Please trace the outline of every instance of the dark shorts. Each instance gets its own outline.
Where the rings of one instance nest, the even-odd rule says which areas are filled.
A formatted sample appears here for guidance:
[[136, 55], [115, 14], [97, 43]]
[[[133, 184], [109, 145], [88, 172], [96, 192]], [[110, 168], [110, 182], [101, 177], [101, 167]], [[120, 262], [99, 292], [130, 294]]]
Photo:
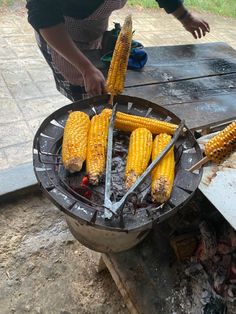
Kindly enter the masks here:
[[63, 76], [55, 67], [52, 61], [52, 59], [51, 54], [46, 42], [38, 32], [37, 34], [38, 38], [40, 42], [40, 44], [39, 48], [43, 55], [46, 61], [50, 67], [53, 73], [56, 85], [57, 90], [62, 94], [72, 101], [75, 101], [83, 99], [89, 97], [86, 93], [85, 88], [82, 86], [78, 86], [70, 84]]

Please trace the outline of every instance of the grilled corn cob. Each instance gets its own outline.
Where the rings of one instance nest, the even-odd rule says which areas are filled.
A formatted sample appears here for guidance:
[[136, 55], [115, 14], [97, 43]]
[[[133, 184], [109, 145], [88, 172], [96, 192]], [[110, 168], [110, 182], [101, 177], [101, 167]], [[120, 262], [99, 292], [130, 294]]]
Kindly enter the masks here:
[[[157, 165], [152, 172], [152, 176], [151, 191], [152, 201], [156, 203], [162, 203], [168, 200], [171, 194], [174, 178], [174, 170], [175, 166], [174, 155], [174, 148], [172, 147], [171, 149]], [[156, 159], [156, 158], [168, 144], [171, 140], [171, 136], [167, 134], [163, 133], [156, 136], [153, 143], [152, 156], [152, 160]]]
[[[115, 125], [116, 128], [122, 131], [131, 132], [137, 128], [146, 128], [151, 131], [151, 133], [155, 135], [156, 134], [165, 133], [173, 135], [176, 129], [177, 129], [177, 125], [172, 123], [159, 120], [156, 119], [143, 117], [134, 115], [126, 114], [122, 112], [117, 112], [116, 116]], [[101, 112], [103, 113], [110, 116], [112, 112], [111, 109], [105, 109]]]
[[124, 88], [124, 85], [126, 74], [129, 55], [130, 53], [132, 37], [132, 23], [131, 14], [125, 18], [124, 23], [120, 32], [118, 36], [113, 54], [112, 59], [108, 73], [107, 82], [107, 91], [113, 95], [121, 94]]
[[151, 156], [152, 146], [152, 135], [150, 131], [144, 128], [138, 128], [131, 133], [130, 139], [126, 167], [125, 173], [126, 179], [125, 185], [128, 190], [136, 180], [146, 169]]
[[205, 153], [209, 160], [211, 160], [217, 163], [221, 163], [219, 162], [226, 157], [235, 149], [236, 149], [236, 120], [233, 122], [211, 139], [205, 144]]
[[106, 157], [107, 145], [108, 133], [109, 121], [109, 117], [104, 115], [99, 114], [94, 116], [91, 120], [91, 124], [88, 137], [87, 155], [86, 162], [86, 169], [90, 183], [94, 185], [98, 184], [102, 174], [103, 174], [105, 167]]
[[83, 163], [86, 158], [87, 144], [87, 140], [90, 123], [89, 116], [83, 112], [76, 111], [70, 113], [67, 121], [65, 126], [63, 138], [62, 149], [62, 158], [63, 164], [66, 169], [72, 173], [81, 170]]

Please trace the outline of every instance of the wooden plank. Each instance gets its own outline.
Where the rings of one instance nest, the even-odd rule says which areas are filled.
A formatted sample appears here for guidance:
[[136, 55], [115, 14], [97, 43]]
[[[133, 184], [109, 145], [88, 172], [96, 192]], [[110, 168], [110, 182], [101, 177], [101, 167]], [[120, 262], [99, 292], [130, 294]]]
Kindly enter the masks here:
[[142, 98], [155, 102], [172, 111], [180, 117], [186, 120], [186, 124], [192, 129], [209, 127], [211, 125], [216, 125], [236, 118], [236, 107], [235, 103], [236, 89], [236, 74], [226, 74], [224, 75], [188, 80], [184, 80], [171, 83], [163, 83], [139, 87], [127, 88], [125, 94]]
[[112, 258], [107, 254], [103, 254], [102, 257], [103, 261], [108, 269], [115, 283], [123, 298], [124, 302], [130, 313], [135, 314], [140, 314], [140, 312], [136, 306], [135, 300], [132, 299], [129, 294], [129, 288], [125, 283], [123, 280], [122, 276], [118, 271], [116, 264]]
[[167, 298], [171, 298], [172, 290], [175, 286], [177, 278], [177, 271], [175, 267], [170, 267], [169, 265], [172, 258], [172, 252], [166, 238], [162, 236], [156, 228], [145, 241], [131, 250], [116, 254], [103, 254], [103, 259], [120, 291], [124, 297], [124, 301], [131, 313], [145, 314], [156, 313], [172, 313], [171, 309], [171, 305]]

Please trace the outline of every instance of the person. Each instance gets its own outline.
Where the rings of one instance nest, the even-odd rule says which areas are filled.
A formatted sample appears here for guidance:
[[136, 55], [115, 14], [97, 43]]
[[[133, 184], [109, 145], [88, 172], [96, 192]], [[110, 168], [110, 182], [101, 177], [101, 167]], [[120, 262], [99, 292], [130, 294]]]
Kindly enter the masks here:
[[[105, 79], [102, 73], [87, 56], [89, 51], [96, 49], [102, 49], [103, 41], [103, 36], [107, 31], [109, 17], [114, 10], [122, 9], [128, 0], [89, 0], [85, 1], [79, 0], [27, 0], [28, 20], [35, 30], [37, 44], [48, 64], [52, 69], [57, 89], [70, 100], [75, 101], [84, 98], [85, 94], [92, 96], [106, 93]], [[196, 39], [206, 35], [210, 30], [208, 23], [202, 19], [196, 17], [187, 10], [181, 0], [156, 0], [159, 6], [164, 9], [166, 13], [171, 14], [182, 23], [183, 27], [195, 37]]]

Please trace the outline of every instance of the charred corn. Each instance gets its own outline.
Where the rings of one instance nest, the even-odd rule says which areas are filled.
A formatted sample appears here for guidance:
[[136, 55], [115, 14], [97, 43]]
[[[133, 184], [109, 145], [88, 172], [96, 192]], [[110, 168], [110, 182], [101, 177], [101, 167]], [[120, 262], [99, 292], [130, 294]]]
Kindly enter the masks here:
[[108, 73], [107, 82], [107, 91], [113, 95], [117, 95], [123, 92], [126, 74], [129, 55], [130, 53], [132, 37], [132, 20], [130, 15], [125, 18], [124, 23], [120, 32], [118, 36], [113, 54], [112, 59]]
[[[171, 149], [157, 165], [152, 172], [152, 176], [151, 191], [152, 201], [156, 203], [162, 203], [168, 200], [171, 194], [172, 189], [174, 180], [174, 170], [175, 166], [174, 155], [174, 146]], [[156, 158], [168, 144], [171, 140], [171, 136], [167, 134], [163, 133], [156, 136], [153, 143], [152, 156], [152, 161], [156, 159]]]
[[107, 146], [108, 133], [109, 123], [109, 117], [104, 115], [99, 114], [94, 116], [91, 120], [91, 124], [88, 137], [87, 157], [86, 160], [86, 169], [90, 184], [97, 185], [105, 169], [106, 156]]
[[[131, 132], [137, 128], [147, 128], [152, 134], [157, 135], [155, 134], [165, 133], [173, 135], [176, 130], [178, 126], [175, 124], [151, 118], [148, 118], [134, 115], [126, 114], [122, 112], [117, 112], [116, 116], [115, 125], [116, 128], [122, 131]], [[112, 112], [111, 109], [105, 109], [104, 108], [103, 113], [110, 116]]]
[[63, 138], [62, 149], [62, 158], [63, 164], [66, 169], [72, 173], [75, 172], [80, 171], [84, 162], [86, 158], [88, 133], [90, 125], [90, 121], [89, 117], [86, 113], [78, 111], [70, 113], [67, 121], [65, 126]]
[[138, 128], [133, 131], [130, 137], [130, 141], [129, 146], [126, 166], [125, 175], [126, 179], [125, 184], [126, 188], [129, 189], [140, 175], [145, 171], [148, 165], [151, 156], [152, 146], [152, 135], [150, 131], [144, 128]]
[[211, 139], [205, 144], [205, 153], [209, 160], [211, 160], [217, 163], [219, 163], [226, 157], [234, 150], [236, 149], [236, 120], [233, 122]]

